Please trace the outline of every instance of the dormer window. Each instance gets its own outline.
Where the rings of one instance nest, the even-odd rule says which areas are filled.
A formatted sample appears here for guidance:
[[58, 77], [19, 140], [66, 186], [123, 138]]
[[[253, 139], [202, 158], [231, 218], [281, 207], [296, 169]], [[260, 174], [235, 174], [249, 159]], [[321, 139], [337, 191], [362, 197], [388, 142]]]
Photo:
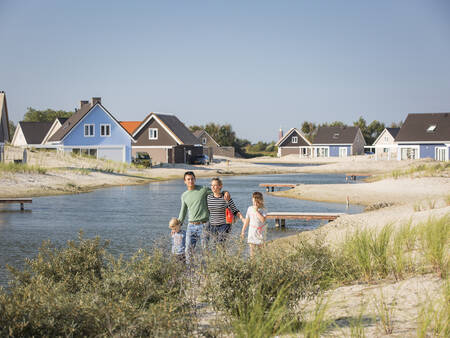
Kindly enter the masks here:
[[294, 144], [298, 143], [298, 136], [293, 136], [292, 139], [292, 143]]
[[333, 139], [338, 139], [340, 135], [339, 133], [334, 133], [333, 135]]
[[436, 128], [436, 125], [431, 125], [427, 128], [427, 132], [430, 133], [434, 132]]
[[149, 128], [149, 139], [152, 140], [157, 140], [158, 138], [158, 129], [156, 128]]

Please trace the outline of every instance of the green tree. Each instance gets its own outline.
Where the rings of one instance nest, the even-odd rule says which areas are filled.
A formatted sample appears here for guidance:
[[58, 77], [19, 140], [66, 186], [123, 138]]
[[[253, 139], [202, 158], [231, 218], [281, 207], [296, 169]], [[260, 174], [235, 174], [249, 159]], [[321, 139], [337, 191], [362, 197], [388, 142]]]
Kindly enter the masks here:
[[400, 122], [393, 122], [390, 124], [390, 128], [401, 128], [401, 127], [403, 123], [403, 121], [398, 121]]
[[383, 131], [385, 128], [385, 127], [384, 123], [382, 123], [376, 120], [375, 120], [371, 122], [368, 127], [367, 126], [369, 136], [366, 140], [367, 144], [373, 144], [373, 143]]
[[359, 127], [367, 144], [371, 144], [369, 141], [371, 137], [370, 133], [367, 126], [366, 120], [361, 116], [360, 116], [358, 120], [353, 123], [353, 124], [355, 127]]
[[42, 110], [38, 110], [31, 107], [28, 107], [26, 112], [23, 118], [23, 121], [28, 122], [52, 122], [57, 118], [67, 118], [73, 115], [74, 111], [68, 111], [60, 110], [56, 111], [51, 109]]
[[14, 121], [9, 120], [9, 129], [10, 141], [12, 141], [13, 136], [15, 132], [16, 127], [13, 122]]
[[311, 122], [305, 121], [302, 123], [301, 130], [302, 132], [308, 140], [312, 142], [314, 137], [317, 132], [317, 125]]

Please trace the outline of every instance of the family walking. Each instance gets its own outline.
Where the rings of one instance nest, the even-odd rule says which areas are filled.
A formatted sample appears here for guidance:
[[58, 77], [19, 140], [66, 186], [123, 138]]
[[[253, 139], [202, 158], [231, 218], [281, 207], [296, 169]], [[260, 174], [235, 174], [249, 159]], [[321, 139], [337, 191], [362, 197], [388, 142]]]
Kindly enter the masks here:
[[[242, 239], [248, 226], [248, 243], [250, 247], [250, 255], [253, 256], [255, 252], [264, 242], [266, 230], [265, 218], [267, 213], [264, 207], [263, 195], [259, 192], [254, 192], [252, 196], [253, 205], [248, 208], [245, 219], [237, 208], [228, 191], [222, 192], [223, 182], [218, 178], [211, 179], [211, 188], [194, 184], [196, 180], [195, 175], [191, 170], [184, 174], [184, 179], [187, 189], [181, 196], [181, 209], [178, 218], [172, 218], [168, 226], [172, 231], [172, 253], [180, 260], [190, 264], [192, 259], [193, 251], [199, 241], [202, 249], [207, 249], [211, 244], [218, 245], [223, 245], [231, 230], [231, 222], [227, 218], [227, 210], [235, 217], [239, 217], [243, 224], [241, 237]], [[181, 227], [185, 219], [187, 213], [188, 215], [188, 223], [186, 232]]]

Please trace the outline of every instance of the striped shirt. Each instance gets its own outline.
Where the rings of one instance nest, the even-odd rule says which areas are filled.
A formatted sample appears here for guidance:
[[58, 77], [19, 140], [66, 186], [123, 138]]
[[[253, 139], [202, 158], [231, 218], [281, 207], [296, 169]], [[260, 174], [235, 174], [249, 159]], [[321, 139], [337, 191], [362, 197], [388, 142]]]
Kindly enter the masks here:
[[210, 217], [209, 221], [212, 226], [218, 226], [226, 224], [226, 208], [230, 208], [235, 217], [239, 211], [231, 198], [228, 202], [222, 197], [216, 197], [212, 194], [207, 195], [207, 203], [209, 211]]

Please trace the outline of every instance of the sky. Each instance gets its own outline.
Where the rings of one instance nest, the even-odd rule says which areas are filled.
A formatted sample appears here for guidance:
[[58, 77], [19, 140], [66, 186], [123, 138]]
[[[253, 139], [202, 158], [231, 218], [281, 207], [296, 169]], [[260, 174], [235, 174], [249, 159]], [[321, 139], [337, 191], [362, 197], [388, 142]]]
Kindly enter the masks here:
[[300, 128], [303, 121], [318, 123], [338, 121], [351, 124], [361, 116], [369, 123], [374, 120], [388, 124], [404, 120], [408, 113], [450, 112], [450, 0], [302, 1], [235, 1], [231, 0], [189, 1], [122, 1], [0, 0], [0, 89], [6, 92], [10, 120], [17, 124], [30, 106], [37, 109], [73, 110], [81, 101], [100, 96], [103, 104], [118, 120], [133, 121], [143, 120], [150, 111], [176, 114], [187, 126], [210, 123], [231, 124], [237, 136], [255, 142], [277, 140], [278, 129]]

